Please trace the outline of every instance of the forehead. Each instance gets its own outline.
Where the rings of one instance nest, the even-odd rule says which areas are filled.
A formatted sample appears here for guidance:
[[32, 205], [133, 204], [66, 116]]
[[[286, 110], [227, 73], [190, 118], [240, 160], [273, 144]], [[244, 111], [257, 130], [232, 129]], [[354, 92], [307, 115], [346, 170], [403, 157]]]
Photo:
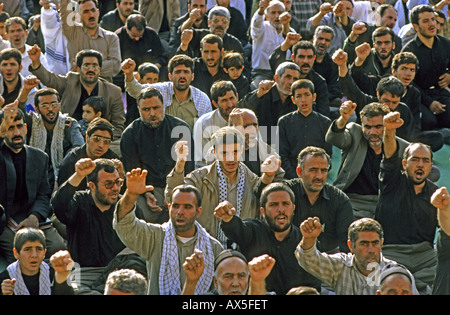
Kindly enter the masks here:
[[424, 19], [434, 19], [435, 17], [435, 16], [434, 12], [421, 12], [423, 13], [419, 13], [418, 18], [419, 16], [419, 21], [423, 20]]
[[332, 33], [325, 31], [320, 31], [316, 34], [316, 38], [319, 38], [332, 39], [333, 35]]
[[312, 94], [309, 88], [297, 88], [294, 93], [295, 93], [295, 95]]
[[412, 146], [409, 151], [408, 158], [413, 157], [411, 156], [420, 157], [426, 157], [431, 158], [431, 152], [425, 146], [417, 144], [416, 144]]
[[4, 60], [2, 60], [0, 64], [12, 64], [10, 63], [18, 65], [18, 63], [16, 59], [12, 57], [11, 58]]
[[221, 263], [217, 266], [217, 270], [219, 274], [228, 273], [238, 273], [247, 272], [247, 265], [241, 258], [235, 257], [229, 257], [220, 262]]
[[23, 244], [22, 249], [26, 247], [44, 247], [42, 243], [39, 241], [27, 241]]
[[235, 98], [236, 96], [236, 95], [233, 90], [229, 90], [222, 96], [218, 96], [218, 101], [222, 100], [220, 99], [224, 99]]
[[275, 4], [267, 8], [268, 12], [270, 13], [279, 12], [283, 12], [284, 10], [284, 8], [279, 4]]
[[235, 151], [239, 150], [241, 146], [239, 144], [235, 143], [230, 143], [228, 144], [222, 144], [217, 147], [217, 151], [220, 153], [232, 152]]
[[296, 57], [299, 56], [313, 56], [314, 54], [313, 50], [311, 49], [298, 49], [296, 53]]
[[38, 97], [39, 103], [39, 104], [43, 103], [52, 102], [58, 101], [58, 99], [57, 95], [53, 94], [49, 94], [47, 95], [43, 95]]
[[257, 119], [255, 115], [252, 113], [244, 111], [243, 121], [244, 125], [251, 123], [257, 123]]
[[96, 131], [92, 133], [91, 137], [94, 136], [99, 136], [107, 138], [111, 137], [111, 135], [109, 131], [105, 130], [96, 130]]
[[375, 37], [375, 42], [379, 42], [392, 41], [392, 36], [390, 34], [386, 34], [384, 35]]
[[398, 67], [398, 69], [403, 68], [414, 69], [416, 68], [416, 64], [414, 63], [408, 63], [406, 64], [400, 64]]
[[180, 71], [189, 71], [190, 73], [191, 69], [189, 67], [183, 64], [180, 64], [178, 65], [173, 68], [173, 72]]
[[87, 64], [85, 63], [94, 64], [98, 64], [98, 58], [93, 56], [85, 56], [87, 57], [83, 57], [82, 64]]
[[286, 69], [282, 76], [282, 78], [287, 76], [294, 77], [298, 77], [299, 75], [299, 71], [295, 69]]
[[88, 2], [83, 2], [85, 3], [80, 4], [80, 10], [82, 11], [95, 9], [96, 10], [97, 8], [94, 2], [92, 1], [86, 1]]
[[202, 50], [205, 51], [215, 51], [213, 50], [219, 51], [219, 47], [218, 43], [205, 43], [207, 42], [203, 43], [203, 47]]
[[401, 96], [395, 96], [390, 93], [391, 92], [386, 92], [381, 95], [380, 94], [380, 98], [387, 99], [395, 101], [399, 101], [401, 98]]
[[12, 23], [8, 28], [9, 32], [11, 31], [15, 31], [20, 30], [25, 31], [25, 29], [24, 29], [22, 24], [18, 23]]
[[109, 173], [102, 169], [98, 173], [98, 181], [109, 180], [115, 180], [120, 177], [119, 176], [118, 172], [116, 169], [113, 173]]
[[383, 116], [381, 115], [372, 117], [369, 118], [364, 116], [361, 120], [363, 124], [363, 128], [364, 126], [365, 125], [371, 125], [373, 126], [378, 125], [382, 125], [383, 123]]
[[309, 154], [305, 156], [304, 161], [304, 168], [318, 166], [328, 166], [328, 161], [326, 157], [322, 155], [313, 155]]
[[160, 97], [155, 96], [151, 96], [153, 97], [141, 99], [139, 102], [139, 106], [156, 107], [162, 106], [163, 104], [159, 98]]
[[385, 10], [384, 13], [383, 17], [387, 16], [391, 17], [395, 16], [393, 17], [397, 17], [397, 15], [398, 15], [396, 10], [392, 8], [389, 8]]
[[176, 190], [173, 194], [172, 199], [172, 203], [187, 204], [195, 205], [196, 203], [196, 196], [194, 192], [193, 191], [189, 192], [183, 192], [179, 190]]
[[280, 190], [281, 191], [276, 191], [270, 192], [267, 196], [267, 202], [280, 201], [285, 201], [287, 200], [292, 202], [290, 194], [286, 191]]
[[197, 6], [206, 5], [206, 1], [204, 0], [191, 0], [191, 6]]

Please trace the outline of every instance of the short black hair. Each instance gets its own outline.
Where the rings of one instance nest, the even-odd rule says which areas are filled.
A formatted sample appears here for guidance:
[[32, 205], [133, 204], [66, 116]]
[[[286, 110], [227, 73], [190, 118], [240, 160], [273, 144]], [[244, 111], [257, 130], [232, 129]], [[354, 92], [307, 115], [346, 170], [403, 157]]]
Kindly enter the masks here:
[[89, 97], [83, 101], [82, 105], [88, 105], [93, 108], [95, 114], [96, 113], [101, 112], [103, 116], [104, 113], [105, 115], [107, 105], [103, 97], [101, 96], [91, 96]]
[[91, 49], [80, 50], [76, 55], [76, 65], [81, 68], [83, 61], [85, 57], [93, 57], [97, 58], [100, 68], [102, 67], [103, 57], [103, 55], [98, 51]]

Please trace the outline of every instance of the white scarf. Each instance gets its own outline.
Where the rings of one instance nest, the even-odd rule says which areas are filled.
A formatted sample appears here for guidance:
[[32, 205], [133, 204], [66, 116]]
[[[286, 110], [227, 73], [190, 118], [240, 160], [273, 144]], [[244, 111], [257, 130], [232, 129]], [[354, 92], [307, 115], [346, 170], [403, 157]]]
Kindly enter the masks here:
[[[63, 143], [64, 139], [64, 132], [66, 116], [59, 112], [55, 127], [53, 130], [53, 134], [51, 146], [51, 152], [50, 157], [54, 172], [56, 179], [57, 177], [59, 168], [61, 164], [64, 157]], [[45, 152], [47, 137], [47, 131], [44, 125], [41, 115], [38, 115], [30, 111], [33, 123], [33, 127], [30, 139], [30, 146], [38, 148]]]
[[[180, 265], [178, 254], [177, 243], [174, 229], [171, 220], [163, 224], [165, 232], [163, 243], [161, 263], [159, 275], [159, 285], [160, 295], [181, 295], [181, 290], [180, 276], [179, 263]], [[194, 247], [202, 251], [205, 262], [205, 269], [198, 282], [195, 290], [195, 294], [201, 294], [208, 291], [210, 287], [214, 270], [214, 255], [210, 239], [210, 236], [202, 226], [196, 220], [195, 223], [197, 230], [197, 241]]]
[[[14, 290], [14, 295], [30, 295], [27, 287], [23, 279], [22, 274], [20, 267], [19, 260], [11, 264], [6, 268], [9, 274], [11, 279], [16, 279]], [[39, 285], [39, 295], [51, 295], [50, 274], [49, 265], [42, 261], [40, 268]]]
[[[244, 168], [242, 164], [243, 163], [239, 163], [239, 177], [240, 179], [237, 188], [237, 195], [236, 216], [240, 217], [241, 210], [242, 206], [243, 195], [245, 183], [245, 179]], [[224, 176], [219, 163], [217, 161], [217, 170], [219, 181], [219, 203], [227, 200], [227, 194], [228, 190], [227, 183]], [[219, 221], [217, 234], [217, 238], [224, 248], [227, 248], [227, 239], [221, 227]]]

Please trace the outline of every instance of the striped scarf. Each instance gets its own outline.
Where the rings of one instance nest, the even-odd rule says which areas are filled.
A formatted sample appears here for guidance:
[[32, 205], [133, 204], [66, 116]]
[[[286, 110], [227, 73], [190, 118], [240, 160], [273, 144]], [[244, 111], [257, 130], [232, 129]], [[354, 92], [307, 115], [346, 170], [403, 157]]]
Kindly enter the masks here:
[[[9, 274], [11, 279], [16, 279], [14, 290], [14, 295], [30, 295], [27, 287], [23, 279], [22, 274], [20, 267], [19, 260], [11, 264], [6, 268]], [[40, 268], [39, 285], [39, 295], [51, 295], [50, 274], [50, 270], [49, 265], [42, 261]]]

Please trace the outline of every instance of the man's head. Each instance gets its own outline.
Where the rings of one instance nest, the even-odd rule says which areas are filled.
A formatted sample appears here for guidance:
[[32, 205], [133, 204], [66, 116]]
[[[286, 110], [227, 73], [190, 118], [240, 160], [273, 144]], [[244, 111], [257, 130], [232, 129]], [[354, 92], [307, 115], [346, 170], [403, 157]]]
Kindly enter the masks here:
[[431, 38], [435, 36], [437, 32], [435, 11], [432, 6], [428, 5], [418, 5], [413, 8], [410, 12], [410, 20], [413, 27], [419, 36], [426, 38]]
[[306, 117], [307, 116], [312, 113], [313, 109], [313, 105], [316, 99], [315, 88], [313, 82], [307, 79], [301, 79], [294, 82], [291, 87], [292, 97], [292, 102], [297, 106], [299, 113]]
[[135, 7], [135, 1], [133, 0], [116, 0], [116, 6], [118, 10], [120, 16], [121, 16], [126, 19], [127, 17], [131, 15]]
[[378, 27], [372, 34], [373, 46], [375, 50], [376, 55], [380, 60], [384, 60], [392, 56], [392, 53], [395, 48], [394, 36], [394, 32], [390, 28], [386, 27]]
[[55, 125], [57, 121], [60, 112], [61, 106], [59, 93], [55, 89], [51, 88], [45, 88], [38, 90], [35, 94], [34, 99], [35, 109], [38, 114], [40, 114], [44, 122], [50, 125]]
[[285, 7], [283, 3], [283, 2], [276, 0], [272, 0], [269, 4], [265, 11], [265, 15], [266, 19], [277, 31], [281, 31], [282, 27], [282, 24], [280, 20], [280, 15], [284, 13], [285, 11]]
[[83, 109], [82, 118], [88, 123], [89, 123], [94, 119], [101, 116], [106, 113], [107, 104], [102, 96], [91, 96], [84, 100], [84, 101], [82, 105], [82, 111]]
[[388, 106], [393, 112], [397, 107], [405, 91], [405, 88], [402, 82], [397, 78], [393, 76], [388, 76], [390, 77], [385, 77], [381, 79], [377, 85], [376, 91], [377, 93], [378, 101]]
[[95, 30], [98, 28], [98, 24], [100, 13], [99, 9], [98, 2], [97, 0], [78, 0], [78, 3], [80, 11], [80, 19], [83, 26], [85, 28], [90, 31]]
[[215, 6], [209, 11], [208, 18], [208, 22], [210, 33], [217, 35], [222, 38], [228, 30], [230, 22], [230, 14], [229, 10], [225, 7], [221, 6]]
[[96, 84], [98, 81], [102, 67], [103, 57], [101, 53], [95, 50], [87, 49], [89, 50], [83, 50], [77, 53], [76, 58], [76, 70], [80, 75], [80, 80], [82, 84], [91, 85]]
[[354, 8], [353, 0], [339, 0], [341, 1], [336, 1], [336, 4], [340, 2], [343, 6], [347, 16], [350, 17], [352, 16]]
[[110, 273], [107, 278], [105, 285], [104, 295], [147, 295], [147, 286], [148, 286], [146, 278], [144, 276], [133, 269], [119, 269]]
[[194, 9], [199, 9], [202, 14], [200, 21], [201, 20], [205, 14], [207, 10], [206, 0], [188, 0], [188, 12], [190, 12]]
[[223, 127], [218, 130], [213, 134], [212, 139], [212, 144], [214, 149], [214, 153], [223, 173], [226, 175], [234, 174], [238, 169], [241, 156], [244, 150], [244, 145], [245, 141], [243, 136], [240, 131], [232, 127]]
[[46, 251], [46, 239], [44, 233], [39, 229], [26, 227], [17, 231], [14, 237], [13, 248], [14, 257], [19, 261], [21, 272], [25, 275], [30, 276], [38, 274], [41, 264], [45, 257]]
[[100, 204], [103, 206], [110, 206], [114, 204], [118, 201], [119, 197], [119, 193], [124, 181], [124, 180], [119, 177], [119, 174], [115, 164], [112, 160], [108, 159], [101, 158], [94, 160], [96, 167], [87, 177], [87, 181], [93, 198], [95, 202]]
[[86, 152], [88, 157], [94, 160], [102, 157], [109, 149], [111, 143], [113, 139], [113, 125], [107, 120], [103, 118], [99, 117], [89, 123], [86, 133]]
[[168, 67], [169, 73], [168, 75], [170, 80], [173, 84], [174, 89], [180, 91], [184, 91], [188, 89], [190, 85], [194, 78], [194, 62], [192, 58], [186, 55], [176, 55], [169, 60]]
[[317, 147], [309, 146], [300, 151], [298, 158], [298, 165], [296, 171], [298, 176], [301, 180], [304, 188], [307, 192], [311, 193], [315, 193], [320, 192], [325, 184], [326, 184], [328, 172], [330, 168], [331, 163], [331, 159], [324, 149]]
[[249, 272], [247, 260], [243, 254], [235, 250], [226, 249], [217, 256], [214, 263], [215, 269], [213, 280], [214, 285], [219, 295], [245, 295], [247, 292], [250, 273]]
[[160, 72], [158, 67], [154, 64], [149, 62], [145, 62], [139, 66], [137, 71], [139, 75], [139, 82], [142, 84], [150, 84], [157, 83], [159, 80], [159, 76]]
[[0, 52], [0, 72], [3, 78], [4, 82], [9, 83], [18, 82], [19, 74], [23, 67], [22, 64], [22, 56], [19, 50], [15, 48], [8, 48], [10, 49], [5, 49]]
[[3, 39], [4, 40], [8, 40], [8, 38], [5, 25], [7, 20], [10, 18], [10, 17], [9, 13], [5, 12], [1, 12], [0, 15], [0, 35]]
[[[14, 152], [17, 153], [21, 151], [26, 142], [27, 130], [27, 126], [24, 122], [24, 114], [19, 108], [15, 117], [12, 123], [8, 128], [4, 137], [4, 142], [6, 146]], [[0, 110], [0, 122], [4, 121], [5, 115], [4, 110]]]
[[141, 91], [137, 99], [137, 103], [140, 115], [141, 118], [145, 125], [151, 128], [155, 128], [159, 127], [162, 123], [164, 119], [165, 115], [165, 111], [163, 97], [160, 91], [153, 87], [149, 87], [142, 90]]
[[140, 14], [131, 14], [127, 19], [125, 24], [127, 35], [128, 33], [129, 38], [137, 42], [143, 37], [147, 24], [146, 20], [144, 16]]
[[257, 144], [258, 138], [258, 120], [255, 113], [251, 110], [250, 109], [242, 108], [241, 110], [243, 113], [243, 124], [245, 140], [245, 149], [247, 150], [250, 148], [255, 148]]
[[441, 35], [442, 36], [444, 26], [446, 21], [446, 17], [444, 13], [440, 10], [435, 10], [436, 25], [437, 31], [437, 35]]
[[330, 27], [326, 25], [321, 25], [316, 28], [315, 33], [313, 39], [313, 43], [317, 55], [325, 55], [330, 47], [335, 35], [334, 30]]
[[171, 201], [169, 205], [169, 213], [171, 221], [177, 235], [183, 237], [190, 237], [194, 236], [196, 230], [195, 223], [197, 217], [201, 215], [202, 211], [201, 202], [202, 204], [202, 197], [200, 191], [195, 186], [189, 185], [181, 185], [174, 188], [172, 192]]
[[209, 68], [214, 68], [219, 67], [221, 62], [221, 58], [224, 52], [223, 43], [222, 38], [214, 34], [209, 34], [204, 36], [200, 42], [200, 49], [202, 58], [205, 64]]
[[381, 4], [376, 10], [376, 16], [379, 20], [380, 21], [375, 24], [378, 26], [388, 27], [392, 30], [395, 26], [397, 21], [398, 15], [397, 11], [392, 5], [388, 4]]
[[382, 144], [384, 129], [383, 117], [391, 111], [388, 106], [384, 104], [375, 102], [375, 103], [366, 104], [360, 112], [362, 130], [364, 138], [368, 141], [370, 147], [379, 148]]
[[17, 48], [23, 53], [25, 49], [25, 46], [27, 38], [28, 32], [26, 23], [24, 19], [20, 17], [11, 17], [6, 21], [5, 26], [7, 35], [12, 48]]
[[211, 88], [211, 98], [212, 104], [216, 107], [223, 118], [228, 121], [230, 113], [233, 109], [237, 107], [238, 99], [238, 95], [237, 90], [233, 83], [230, 81], [221, 80], [223, 81], [218, 81], [214, 82]]
[[300, 68], [300, 73], [302, 77], [307, 76], [313, 67], [316, 56], [315, 46], [311, 41], [301, 40], [293, 46], [292, 51], [292, 59]]
[[394, 265], [390, 266], [381, 272], [380, 277], [380, 286], [376, 294], [379, 295], [413, 295], [412, 286], [414, 282], [410, 273], [406, 268], [400, 265]]
[[419, 62], [417, 58], [413, 53], [409, 52], [403, 52], [396, 54], [393, 58], [391, 66], [392, 70], [392, 74], [401, 81], [406, 88], [414, 79], [419, 66]]
[[291, 62], [282, 62], [277, 68], [275, 72], [274, 79], [278, 92], [286, 97], [291, 95], [291, 87], [293, 83], [299, 79], [300, 75], [300, 70], [299, 66], [295, 63]]
[[423, 184], [426, 180], [431, 171], [433, 163], [433, 153], [431, 149], [428, 145], [421, 143], [410, 143], [404, 152], [402, 163], [406, 176], [409, 180], [409, 181], [415, 185], [419, 185]]
[[260, 201], [261, 208], [260, 209], [261, 214], [272, 231], [278, 233], [287, 231], [290, 229], [295, 209], [295, 196], [291, 189], [284, 183], [276, 182], [278, 183], [273, 183], [264, 188], [261, 194]]
[[360, 272], [366, 275], [370, 274], [376, 267], [376, 264], [379, 264], [381, 259], [381, 251], [383, 240], [383, 230], [381, 224], [375, 220], [370, 218], [363, 218], [353, 222], [349, 227], [348, 232], [348, 246], [352, 254], [354, 254], [356, 266]]

